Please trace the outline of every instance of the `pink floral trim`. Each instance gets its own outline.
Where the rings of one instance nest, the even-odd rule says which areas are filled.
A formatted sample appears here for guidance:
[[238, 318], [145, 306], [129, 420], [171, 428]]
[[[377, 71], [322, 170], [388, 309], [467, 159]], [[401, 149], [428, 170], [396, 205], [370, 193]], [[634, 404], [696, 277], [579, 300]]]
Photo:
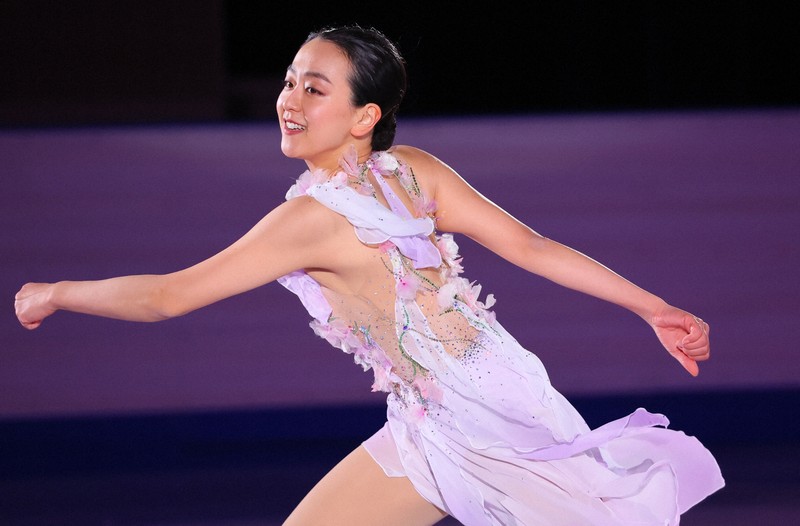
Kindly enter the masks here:
[[342, 172], [338, 172], [331, 177], [329, 175], [329, 171], [318, 169], [313, 171], [307, 170], [302, 174], [298, 178], [294, 185], [290, 188], [286, 195], [286, 201], [300, 196], [307, 195], [310, 188], [330, 181], [338, 188], [346, 185], [347, 181], [347, 176]]
[[[314, 319], [310, 324], [315, 333], [333, 346], [353, 355], [355, 362], [365, 370], [372, 369], [374, 374], [373, 391], [391, 392], [398, 389], [405, 392], [414, 414], [411, 418], [419, 422], [424, 419], [429, 403], [440, 403], [443, 391], [436, 385], [435, 379], [423, 370], [409, 385], [393, 371], [393, 365], [382, 350], [371, 338], [368, 328], [359, 327], [336, 318], [331, 317], [325, 321]], [[396, 176], [411, 199], [417, 217], [434, 217], [437, 204], [422, 193], [409, 166], [401, 163], [389, 152], [374, 152], [364, 165], [359, 165], [355, 148], [351, 146], [340, 161], [340, 170], [333, 174], [324, 170], [305, 170], [286, 194], [286, 200], [308, 194], [312, 187], [324, 184], [331, 184], [336, 188], [350, 187], [363, 195], [373, 195], [374, 190], [364, 174], [364, 170], [371, 170], [383, 176]], [[488, 310], [496, 303], [493, 294], [487, 295], [484, 301], [479, 301], [482, 286], [459, 276], [463, 273], [459, 248], [450, 232], [435, 235], [436, 246], [443, 260], [439, 270], [443, 285], [436, 290], [438, 304], [442, 312], [456, 308], [462, 304], [491, 327], [496, 315]], [[422, 280], [414, 271], [396, 274], [396, 293], [399, 300], [414, 301], [423, 285]], [[378, 245], [381, 253], [396, 257], [405, 257], [391, 240]], [[355, 178], [356, 184], [348, 185]]]
[[405, 300], [413, 300], [416, 298], [417, 292], [423, 282], [412, 272], [407, 272], [405, 275], [397, 278], [396, 290], [397, 296]]

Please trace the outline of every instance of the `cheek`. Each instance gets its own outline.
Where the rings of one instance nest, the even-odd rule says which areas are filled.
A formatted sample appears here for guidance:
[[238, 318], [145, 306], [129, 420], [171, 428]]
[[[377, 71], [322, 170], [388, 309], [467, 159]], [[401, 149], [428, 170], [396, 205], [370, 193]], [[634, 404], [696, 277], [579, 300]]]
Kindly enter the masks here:
[[355, 110], [349, 105], [341, 104], [339, 105], [327, 108], [325, 112], [325, 119], [334, 127], [340, 130], [348, 130], [356, 123], [356, 117]]

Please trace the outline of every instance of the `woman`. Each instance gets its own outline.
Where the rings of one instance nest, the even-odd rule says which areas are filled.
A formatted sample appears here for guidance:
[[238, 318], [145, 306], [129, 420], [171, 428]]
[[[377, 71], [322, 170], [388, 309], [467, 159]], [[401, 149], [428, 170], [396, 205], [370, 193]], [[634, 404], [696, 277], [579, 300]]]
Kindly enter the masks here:
[[157, 321], [177, 316], [275, 280], [297, 294], [312, 317], [313, 330], [374, 373], [373, 390], [387, 391], [387, 423], [326, 475], [295, 509], [285, 524], [434, 524], [449, 513], [466, 525], [678, 524], [681, 513], [724, 485], [718, 466], [708, 451], [693, 438], [666, 428], [666, 418], [642, 410], [593, 430], [550, 384], [540, 360], [517, 343], [494, 318], [491, 294], [480, 300], [480, 288], [463, 278], [456, 244], [449, 232], [464, 234], [518, 266], [560, 284], [625, 307], [648, 322], [667, 351], [692, 375], [698, 375], [698, 363], [709, 358], [708, 324], [641, 289], [586, 256], [538, 234], [477, 193], [449, 167], [426, 152], [407, 146], [393, 146], [397, 111], [406, 88], [405, 64], [393, 44], [376, 30], [351, 26], [312, 32], [289, 66], [277, 106], [283, 154], [306, 161], [308, 169], [287, 194], [287, 199], [233, 245], [205, 261], [171, 274], [127, 276], [98, 281], [25, 284], [16, 296], [17, 315], [22, 325], [32, 330], [58, 309], [136, 321]]

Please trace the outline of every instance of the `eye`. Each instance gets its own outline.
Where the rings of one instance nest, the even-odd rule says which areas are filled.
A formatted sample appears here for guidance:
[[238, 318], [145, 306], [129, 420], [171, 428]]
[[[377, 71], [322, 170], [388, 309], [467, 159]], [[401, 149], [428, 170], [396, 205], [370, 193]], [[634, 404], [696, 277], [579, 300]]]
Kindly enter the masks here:
[[314, 95], [318, 95], [323, 93], [321, 92], [314, 87], [310, 85], [309, 85], [305, 87], [305, 91], [310, 94]]
[[288, 79], [283, 81], [283, 88], [286, 89], [291, 89], [294, 87], [294, 83], [290, 80], [289, 81]]

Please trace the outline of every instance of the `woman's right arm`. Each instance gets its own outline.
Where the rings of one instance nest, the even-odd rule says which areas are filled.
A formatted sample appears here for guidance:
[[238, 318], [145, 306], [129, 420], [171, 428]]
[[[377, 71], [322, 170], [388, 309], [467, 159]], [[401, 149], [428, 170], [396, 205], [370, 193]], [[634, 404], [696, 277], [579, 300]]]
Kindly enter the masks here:
[[63, 310], [131, 321], [157, 321], [185, 314], [201, 307], [260, 286], [297, 269], [311, 267], [326, 268], [335, 249], [335, 230], [341, 227], [341, 222], [331, 219], [335, 214], [309, 197], [299, 197], [286, 202], [272, 211], [241, 238], [224, 250], [204, 261], [180, 271], [161, 275], [133, 275], [94, 281], [63, 281], [55, 283], [29, 283], [24, 285], [15, 297], [16, 314], [21, 324], [28, 329], [36, 329], [45, 318], [58, 310]]

